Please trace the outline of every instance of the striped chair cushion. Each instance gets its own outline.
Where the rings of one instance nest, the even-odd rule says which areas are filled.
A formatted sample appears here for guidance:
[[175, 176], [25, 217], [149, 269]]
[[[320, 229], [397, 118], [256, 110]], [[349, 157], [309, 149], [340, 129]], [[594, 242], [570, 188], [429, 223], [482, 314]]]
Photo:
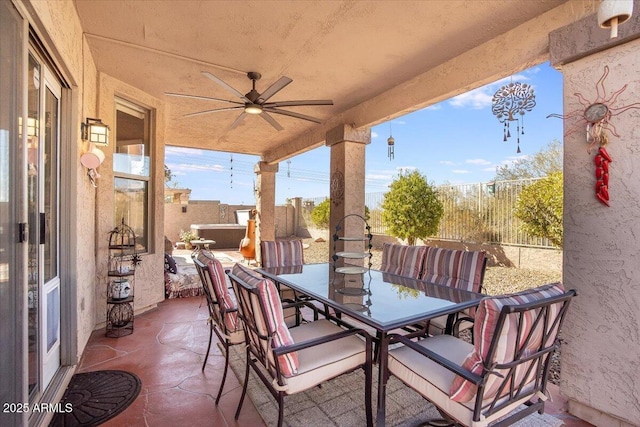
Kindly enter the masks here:
[[253, 270], [237, 262], [232, 269], [232, 273], [243, 281], [252, 286], [256, 287], [259, 282], [264, 278]]
[[421, 269], [427, 249], [427, 246], [413, 246], [385, 243], [383, 246], [381, 269], [384, 272], [412, 278], [419, 278]]
[[302, 241], [298, 240], [281, 240], [277, 241], [261, 241], [261, 249], [262, 267], [279, 267], [300, 265], [304, 264], [303, 249]]
[[[273, 348], [294, 344], [293, 339], [285, 322], [284, 315], [278, 291], [272, 281], [268, 279], [262, 279], [257, 285], [259, 297], [264, 308], [266, 319], [266, 323], [269, 331], [274, 331], [271, 342]], [[291, 376], [296, 374], [299, 365], [297, 352], [291, 352], [278, 357], [278, 363], [281, 373], [286, 376]]]
[[[225, 272], [222, 265], [218, 259], [214, 258], [207, 263], [208, 269], [213, 285], [216, 298], [225, 310], [235, 310], [237, 307], [235, 302], [231, 296], [227, 285]], [[238, 330], [239, 324], [237, 311], [231, 311], [229, 312], [225, 312], [224, 319], [225, 325], [228, 331], [232, 332]]]
[[[561, 295], [565, 292], [562, 283], [553, 283], [517, 293], [498, 297], [492, 297], [484, 298], [479, 305], [475, 318], [474, 331], [475, 340], [474, 349], [462, 363], [462, 367], [481, 376], [485, 368], [490, 369], [495, 364], [507, 363], [514, 360], [515, 343], [522, 341], [530, 332], [537, 313], [532, 310], [526, 312], [521, 315], [516, 313], [508, 315], [501, 331], [496, 331], [497, 322], [503, 306], [508, 305], [516, 305], [536, 301], [548, 297]], [[475, 385], [459, 376], [455, 376], [449, 391], [452, 400], [464, 403], [475, 399], [477, 391]], [[562, 303], [557, 303], [550, 307], [550, 318], [547, 326], [542, 323], [537, 325], [531, 340], [526, 344], [526, 348], [520, 348], [525, 356], [536, 351], [541, 344], [543, 333], [543, 328], [551, 326], [559, 313]], [[485, 399], [493, 398], [498, 392], [499, 386], [502, 380], [498, 375], [503, 375], [506, 370], [494, 370], [496, 375], [489, 375], [486, 382], [484, 395]], [[493, 360], [487, 360], [489, 348], [496, 332], [500, 334], [498, 346]], [[545, 345], [549, 345], [557, 337], [557, 324], [556, 330], [550, 331], [549, 338]], [[525, 373], [528, 364], [524, 364], [519, 367], [520, 378], [516, 377], [516, 381], [520, 380]], [[523, 326], [519, 335], [518, 328], [519, 322]], [[532, 377], [536, 372], [531, 372]]]
[[422, 268], [422, 275], [420, 279], [433, 283], [471, 291], [478, 292], [481, 286], [482, 276], [484, 266], [485, 252], [481, 251], [468, 251], [430, 247], [428, 247]]

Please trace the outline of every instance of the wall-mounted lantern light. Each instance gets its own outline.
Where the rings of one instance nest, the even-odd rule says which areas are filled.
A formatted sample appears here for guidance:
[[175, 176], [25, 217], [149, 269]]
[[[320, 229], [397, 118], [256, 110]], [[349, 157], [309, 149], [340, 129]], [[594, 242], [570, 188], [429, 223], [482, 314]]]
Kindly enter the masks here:
[[86, 118], [86, 122], [81, 124], [82, 140], [90, 142], [97, 145], [107, 146], [109, 143], [109, 128], [106, 124], [102, 123], [101, 119]]
[[86, 122], [81, 124], [81, 139], [90, 143], [89, 150], [82, 155], [80, 159], [81, 164], [88, 169], [88, 174], [91, 184], [97, 188], [96, 179], [100, 177], [97, 169], [105, 159], [105, 154], [95, 145], [108, 146], [109, 142], [109, 128], [106, 124], [102, 123], [101, 119], [86, 118]]

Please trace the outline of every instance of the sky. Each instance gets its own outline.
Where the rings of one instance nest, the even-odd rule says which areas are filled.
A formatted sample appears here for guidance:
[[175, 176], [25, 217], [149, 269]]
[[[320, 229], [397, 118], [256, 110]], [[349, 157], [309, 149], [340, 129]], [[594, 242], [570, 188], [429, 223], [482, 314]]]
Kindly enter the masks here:
[[[505, 79], [490, 84], [372, 128], [372, 143], [366, 147], [365, 193], [384, 192], [401, 171], [416, 169], [432, 184], [465, 184], [490, 182], [495, 176], [497, 167], [534, 155], [555, 139], [562, 141], [563, 124], [561, 119], [545, 117], [553, 113], [562, 114], [562, 74], [544, 63]], [[168, 186], [191, 189], [191, 200], [217, 200], [229, 204], [255, 204], [253, 190], [255, 179], [253, 169], [260, 157], [254, 156], [166, 146], [165, 164], [174, 175]], [[324, 146], [281, 162], [276, 177], [276, 204], [284, 204], [288, 198], [299, 197], [305, 198], [328, 197], [329, 190], [330, 148]], [[524, 115], [524, 135], [520, 135], [520, 153], [517, 153], [516, 130], [511, 126], [511, 137], [504, 143], [503, 125], [492, 112], [491, 104], [494, 93], [510, 81], [531, 84], [534, 90], [536, 106]], [[395, 159], [389, 160], [387, 140], [391, 134], [395, 141]]]

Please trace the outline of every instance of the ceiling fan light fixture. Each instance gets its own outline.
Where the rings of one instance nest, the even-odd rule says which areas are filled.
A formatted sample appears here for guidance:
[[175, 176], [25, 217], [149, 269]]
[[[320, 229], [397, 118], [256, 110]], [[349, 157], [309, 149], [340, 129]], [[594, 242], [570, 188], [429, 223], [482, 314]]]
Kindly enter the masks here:
[[261, 105], [256, 104], [251, 103], [253, 104], [250, 104], [246, 105], [244, 111], [249, 114], [257, 115], [262, 113], [263, 110]]

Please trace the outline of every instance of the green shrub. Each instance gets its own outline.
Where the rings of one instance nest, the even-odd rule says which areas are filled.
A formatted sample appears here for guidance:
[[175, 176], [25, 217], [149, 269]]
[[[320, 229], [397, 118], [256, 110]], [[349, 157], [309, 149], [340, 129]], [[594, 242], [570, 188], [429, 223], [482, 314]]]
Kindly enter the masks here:
[[313, 222], [317, 227], [325, 229], [329, 228], [330, 212], [330, 199], [325, 199], [324, 201], [315, 206], [311, 213], [311, 218]]
[[557, 247], [562, 247], [563, 241], [563, 176], [562, 172], [554, 172], [546, 177], [537, 181], [523, 189], [517, 202], [514, 212], [515, 217], [521, 220], [523, 224], [521, 227], [523, 231], [531, 236], [547, 238]]
[[390, 190], [384, 195], [382, 219], [387, 228], [390, 235], [407, 240], [410, 245], [414, 245], [417, 239], [423, 239], [437, 233], [443, 213], [443, 203], [438, 199], [436, 187], [428, 183], [426, 178], [416, 170], [405, 174], [401, 173], [390, 185]]

